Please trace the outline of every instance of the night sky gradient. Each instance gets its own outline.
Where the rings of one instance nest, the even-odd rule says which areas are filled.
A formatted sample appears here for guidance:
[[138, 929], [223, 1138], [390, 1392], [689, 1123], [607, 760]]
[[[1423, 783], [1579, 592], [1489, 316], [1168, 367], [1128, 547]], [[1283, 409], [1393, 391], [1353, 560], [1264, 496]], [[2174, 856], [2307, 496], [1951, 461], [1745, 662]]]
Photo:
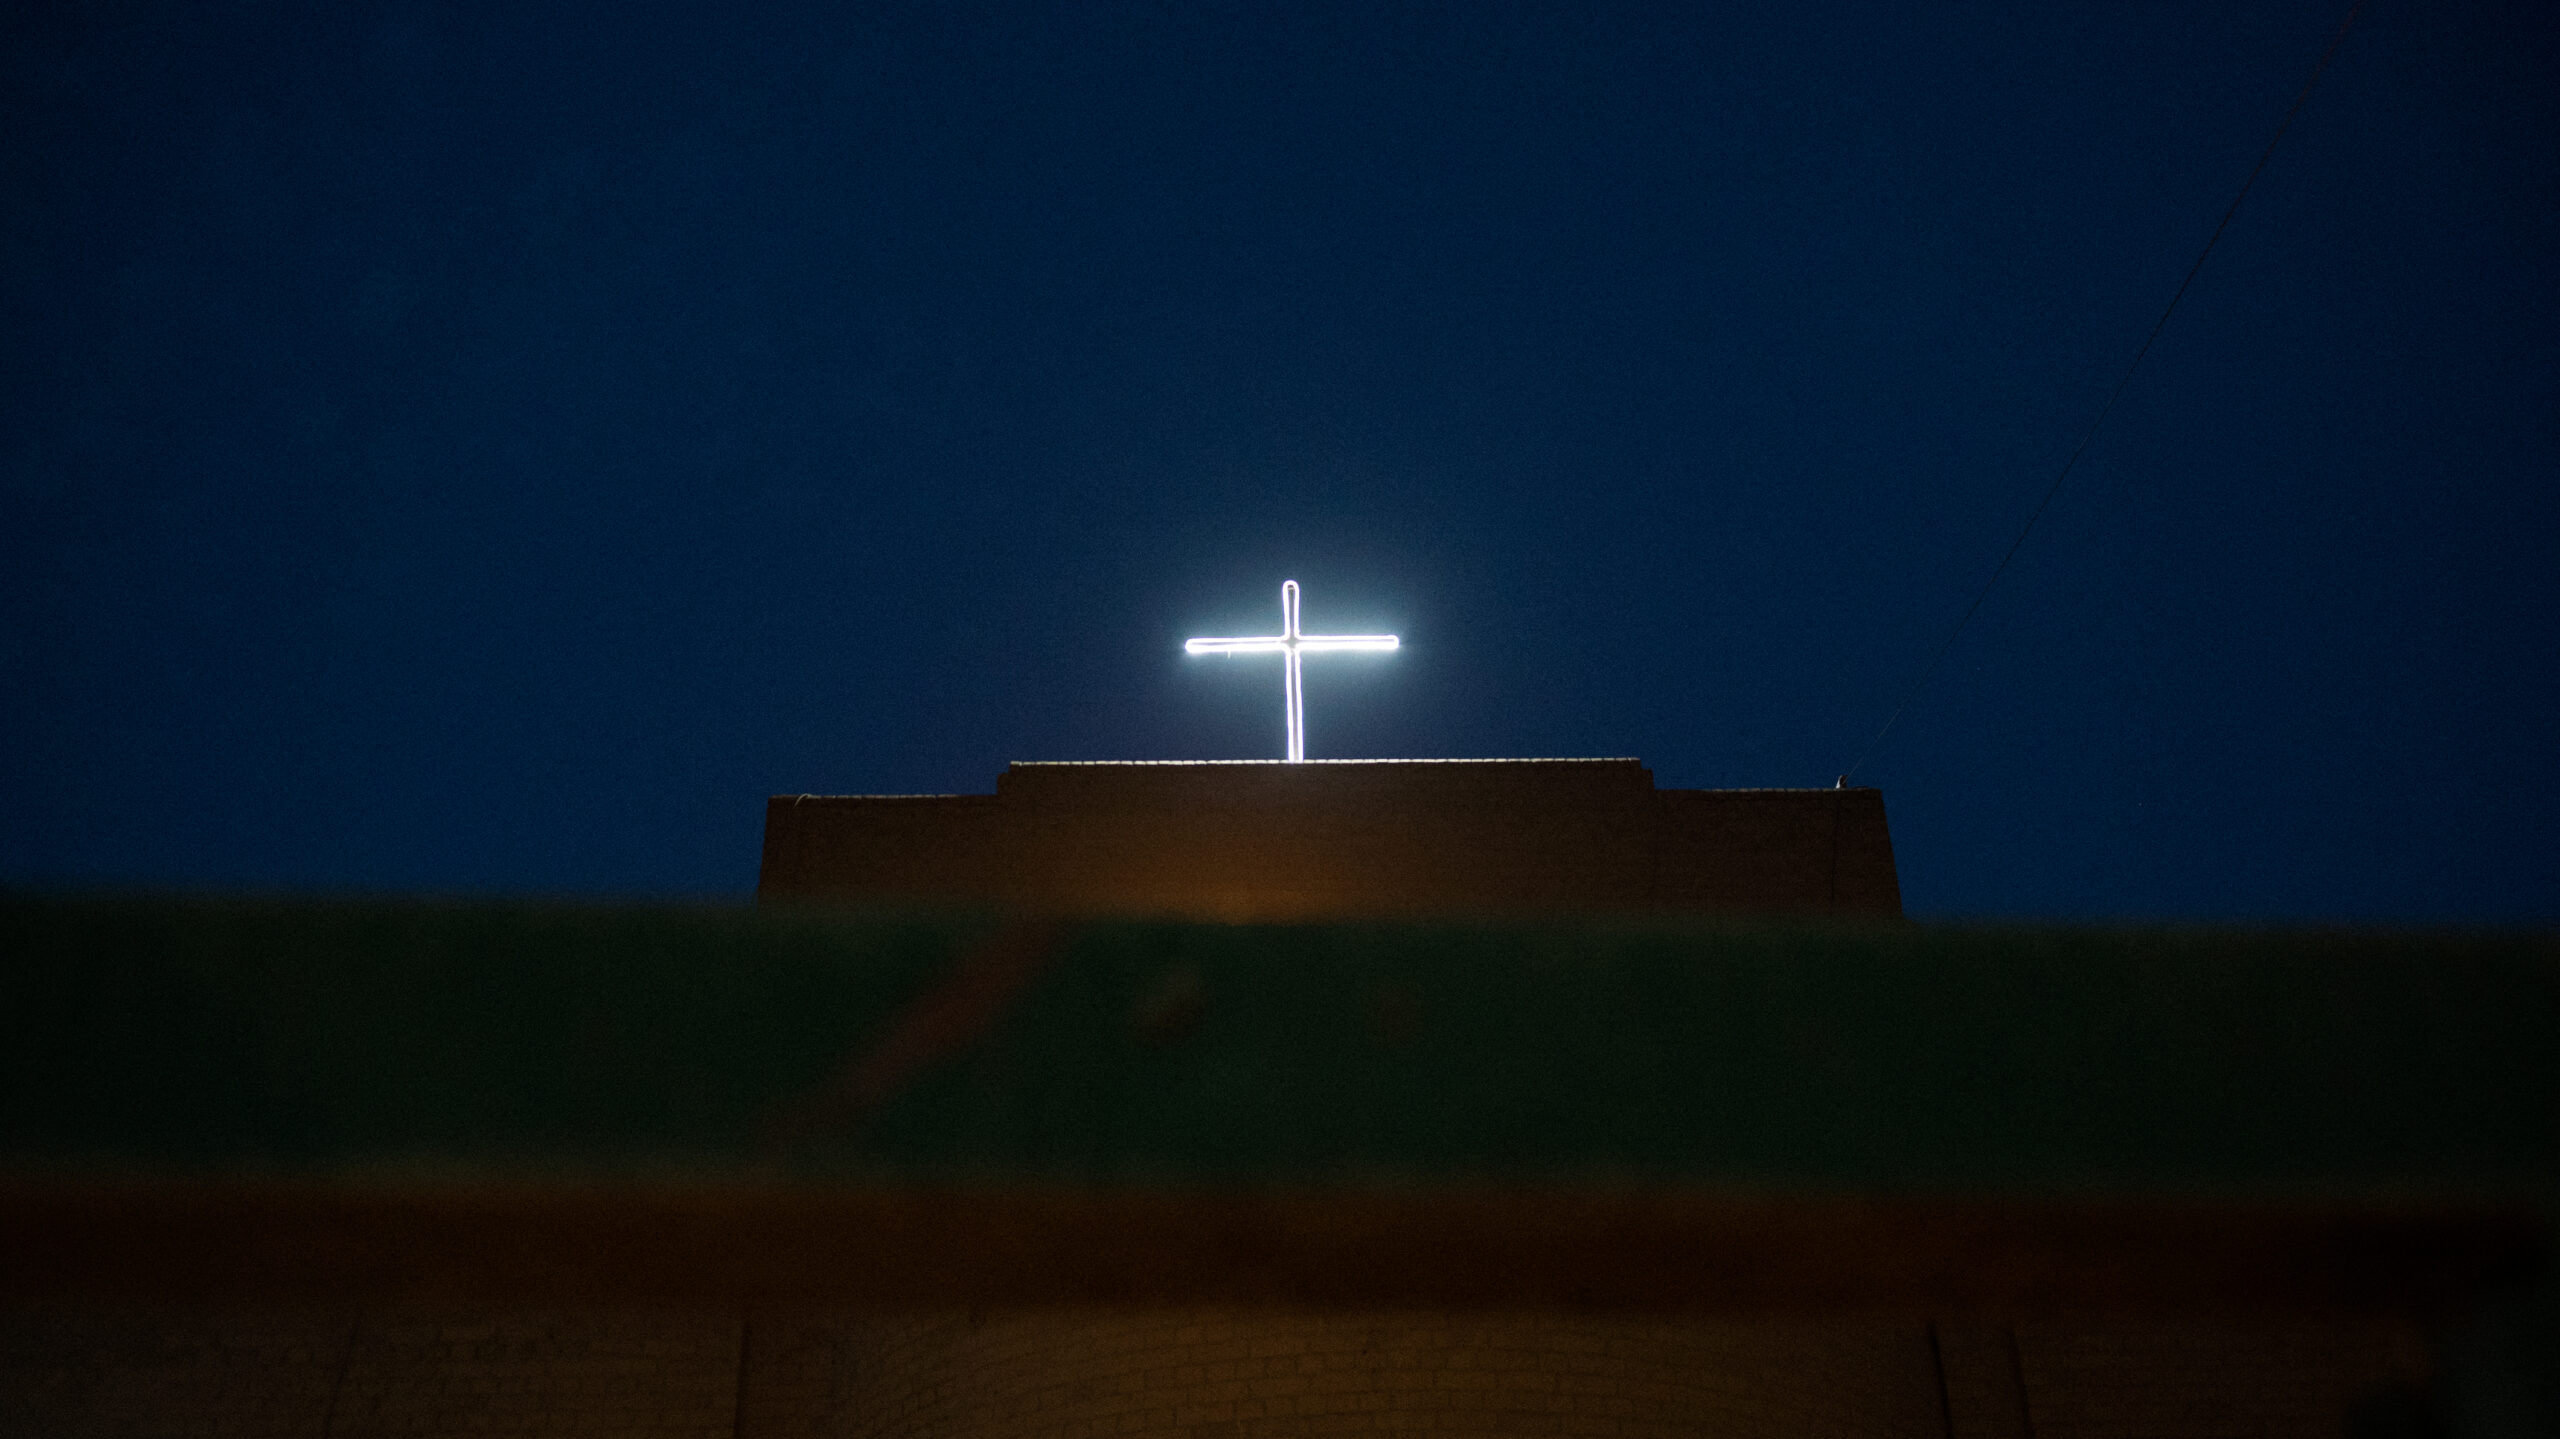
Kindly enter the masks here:
[[[0, 885], [744, 897], [769, 792], [982, 792], [1010, 759], [1276, 757], [1282, 736], [1276, 662], [1184, 659], [1184, 636], [1268, 632], [1283, 577], [1302, 581], [1311, 629], [1399, 631], [1404, 651], [1309, 664], [1309, 751], [1316, 757], [1638, 755], [1666, 786], [1826, 785], [1858, 755], [1999, 559], [2228, 205], [2343, 13], [2344, 3], [1828, 7], [398, 5], [356, 1], [298, 8], [187, 4], [12, 8], [0, 60]], [[2560, 916], [2560, 486], [2560, 8], [2373, 1], [2082, 465], [1940, 671], [1858, 776], [1886, 791], [1910, 910], [1924, 916], [2548, 923]]]

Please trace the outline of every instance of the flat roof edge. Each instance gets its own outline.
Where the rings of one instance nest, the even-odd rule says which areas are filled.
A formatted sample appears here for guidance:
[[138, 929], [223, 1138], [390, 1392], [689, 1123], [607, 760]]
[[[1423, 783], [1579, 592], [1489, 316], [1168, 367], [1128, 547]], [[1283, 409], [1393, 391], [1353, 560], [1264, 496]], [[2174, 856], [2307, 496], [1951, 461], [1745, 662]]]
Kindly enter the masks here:
[[1010, 768], [1144, 767], [1289, 766], [1541, 764], [1642, 764], [1639, 757], [1601, 757], [1372, 758], [1319, 759], [1299, 761], [1273, 760], [1156, 760], [1010, 761]]

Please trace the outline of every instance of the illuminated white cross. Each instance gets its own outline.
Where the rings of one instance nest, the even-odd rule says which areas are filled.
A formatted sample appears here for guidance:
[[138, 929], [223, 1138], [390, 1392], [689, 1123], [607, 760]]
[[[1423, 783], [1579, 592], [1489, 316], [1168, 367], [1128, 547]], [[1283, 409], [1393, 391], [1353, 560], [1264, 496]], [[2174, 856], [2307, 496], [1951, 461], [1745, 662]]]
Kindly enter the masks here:
[[1396, 635], [1305, 635], [1300, 632], [1298, 583], [1291, 579], [1282, 585], [1283, 633], [1277, 636], [1242, 638], [1192, 638], [1185, 643], [1188, 654], [1281, 653], [1285, 658], [1285, 696], [1288, 762], [1305, 761], [1302, 686], [1302, 654], [1309, 652], [1340, 651], [1390, 651], [1399, 648]]

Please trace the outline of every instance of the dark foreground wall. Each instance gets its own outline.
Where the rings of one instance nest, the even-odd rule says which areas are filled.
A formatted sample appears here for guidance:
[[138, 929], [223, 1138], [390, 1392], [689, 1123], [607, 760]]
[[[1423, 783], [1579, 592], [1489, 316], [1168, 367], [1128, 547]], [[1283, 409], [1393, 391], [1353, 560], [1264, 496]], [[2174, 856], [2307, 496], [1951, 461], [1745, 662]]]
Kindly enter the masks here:
[[986, 902], [1068, 913], [1111, 913], [1250, 920], [1406, 915], [1629, 913], [1818, 914], [1899, 917], [1901, 903], [1883, 802], [1877, 789], [1664, 791], [1637, 760], [1570, 760], [1013, 764], [989, 796], [776, 796], [769, 802], [759, 896], [763, 899]]
[[[0, 1435], [515, 1433], [924, 1436], [1394, 1433], [2148, 1436], [2426, 1434], [2428, 1403], [2505, 1404], [2498, 1371], [2462, 1390], [2463, 1330], [2535, 1279], [2560, 1162], [2560, 954], [2548, 937], [1990, 930], [1679, 921], [1443, 926], [1066, 923], [673, 908], [0, 901]], [[2506, 1330], [2509, 1374], [2549, 1332]]]
[[433, 1435], [681, 1436], [685, 1439], [1170, 1439], [1439, 1434], [1676, 1439], [2377, 1439], [2430, 1434], [2421, 1404], [2432, 1359], [2422, 1335], [2403, 1322], [2338, 1316], [2058, 1319], [1989, 1326], [1880, 1319], [1535, 1312], [1264, 1310], [1220, 1306], [1110, 1309], [743, 1310], [239, 1307], [0, 1309], [0, 1432], [54, 1439], [190, 1434], [329, 1439]]

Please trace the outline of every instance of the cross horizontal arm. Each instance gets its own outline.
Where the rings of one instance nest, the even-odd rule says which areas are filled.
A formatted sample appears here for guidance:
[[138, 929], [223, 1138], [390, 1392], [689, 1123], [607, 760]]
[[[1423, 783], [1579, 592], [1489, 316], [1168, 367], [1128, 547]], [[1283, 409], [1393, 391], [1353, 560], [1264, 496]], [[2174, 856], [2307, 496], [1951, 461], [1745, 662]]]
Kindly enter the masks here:
[[1284, 637], [1197, 638], [1186, 641], [1186, 651], [1193, 654], [1216, 653], [1275, 653], [1293, 648], [1303, 651], [1391, 651], [1399, 648], [1399, 638], [1393, 635], [1346, 635], [1342, 636], [1302, 636], [1293, 641]]

